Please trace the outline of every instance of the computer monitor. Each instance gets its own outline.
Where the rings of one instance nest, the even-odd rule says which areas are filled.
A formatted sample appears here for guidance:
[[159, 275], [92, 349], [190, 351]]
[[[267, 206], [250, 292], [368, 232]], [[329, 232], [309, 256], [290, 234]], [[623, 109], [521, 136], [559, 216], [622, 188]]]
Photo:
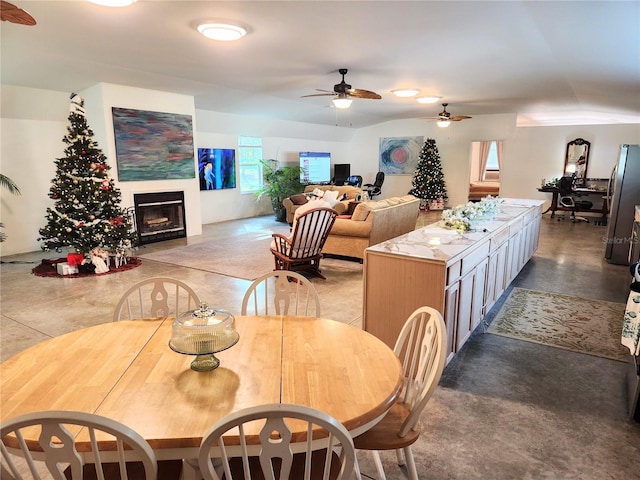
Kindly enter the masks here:
[[334, 173], [333, 180], [335, 185], [343, 185], [346, 181], [350, 174], [350, 164], [334, 164]]

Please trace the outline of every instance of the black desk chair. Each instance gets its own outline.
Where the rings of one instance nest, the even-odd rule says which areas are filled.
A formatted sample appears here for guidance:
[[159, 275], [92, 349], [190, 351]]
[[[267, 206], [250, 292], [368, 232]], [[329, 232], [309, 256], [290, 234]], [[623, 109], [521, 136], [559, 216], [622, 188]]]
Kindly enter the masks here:
[[[570, 217], [572, 222], [581, 221], [589, 222], [588, 218], [581, 216], [576, 216], [577, 212], [591, 209], [594, 204], [590, 201], [576, 199], [580, 195], [573, 189], [573, 177], [565, 176], [560, 179], [559, 186], [559, 193], [560, 197], [558, 202], [560, 206], [570, 209], [571, 211]], [[558, 216], [558, 221], [565, 218], [561, 216]]]
[[379, 171], [376, 175], [375, 180], [373, 184], [364, 184], [362, 190], [367, 193], [370, 199], [376, 196], [381, 194], [381, 188], [383, 184], [385, 176], [384, 172]]

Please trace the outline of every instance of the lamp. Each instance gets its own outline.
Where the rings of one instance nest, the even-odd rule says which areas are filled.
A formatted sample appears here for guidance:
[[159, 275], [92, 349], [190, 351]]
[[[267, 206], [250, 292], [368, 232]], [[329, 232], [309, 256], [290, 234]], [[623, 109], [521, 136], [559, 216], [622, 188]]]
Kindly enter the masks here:
[[198, 25], [197, 30], [206, 37], [214, 40], [225, 41], [232, 41], [237, 40], [245, 36], [247, 32], [245, 28], [236, 25], [217, 23], [204, 23]]
[[393, 90], [391, 91], [395, 96], [400, 97], [412, 97], [418, 94], [420, 90], [416, 89], [396, 89], [398, 90]]
[[441, 128], [445, 128], [449, 126], [451, 122], [449, 121], [451, 120], [440, 120], [438, 121], [437, 122], [437, 126]]
[[419, 103], [424, 104], [430, 104], [435, 103], [440, 100], [441, 97], [433, 96], [427, 96], [423, 97], [420, 97], [416, 99]]
[[348, 109], [352, 103], [352, 99], [343, 94], [341, 94], [341, 95], [334, 98], [333, 101], [334, 106], [339, 109]]

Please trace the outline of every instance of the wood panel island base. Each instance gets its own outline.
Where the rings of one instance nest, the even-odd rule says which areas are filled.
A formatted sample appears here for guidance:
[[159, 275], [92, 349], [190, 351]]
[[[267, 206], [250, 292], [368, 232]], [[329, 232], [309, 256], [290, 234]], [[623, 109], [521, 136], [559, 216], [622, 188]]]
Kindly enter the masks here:
[[407, 317], [419, 306], [429, 306], [435, 308], [443, 315], [447, 329], [448, 354], [447, 363], [452, 359], [497, 300], [537, 249], [543, 201], [505, 198], [495, 219], [481, 224], [479, 228], [462, 234], [446, 228], [439, 222], [367, 248], [364, 254], [364, 284], [363, 325], [365, 330], [379, 338], [392, 348]]

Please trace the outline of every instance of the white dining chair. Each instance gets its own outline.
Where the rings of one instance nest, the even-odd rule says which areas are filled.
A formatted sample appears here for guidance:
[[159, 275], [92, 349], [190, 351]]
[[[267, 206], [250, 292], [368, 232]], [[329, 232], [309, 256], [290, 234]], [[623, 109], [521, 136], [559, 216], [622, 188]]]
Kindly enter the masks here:
[[154, 277], [140, 281], [129, 288], [123, 295], [116, 306], [113, 317], [113, 321], [136, 319], [163, 318], [170, 316], [176, 316], [183, 312], [196, 309], [200, 304], [199, 297], [189, 285], [179, 280], [167, 277]]
[[247, 290], [242, 301], [241, 315], [295, 315], [320, 317], [320, 301], [318, 293], [312, 283], [302, 275], [295, 272], [278, 270], [266, 274], [254, 280]]
[[409, 480], [419, 480], [411, 447], [418, 440], [420, 433], [419, 422], [420, 416], [434, 392], [444, 369], [447, 353], [447, 345], [446, 328], [441, 313], [430, 307], [420, 307], [411, 314], [405, 323], [396, 341], [394, 351], [401, 361], [403, 369], [403, 385], [398, 399], [379, 423], [369, 430], [354, 438], [355, 450], [367, 450], [372, 452], [378, 474], [380, 480], [385, 480], [386, 477], [378, 451], [395, 450], [399, 465], [407, 465]]
[[[0, 425], [0, 444], [3, 462], [3, 476], [9, 474], [7, 478], [40, 480], [42, 473], [48, 473], [56, 480], [80, 480], [89, 478], [108, 479], [135, 479], [156, 480], [158, 476], [158, 467], [156, 457], [152, 449], [143, 437], [126, 426], [111, 419], [86, 412], [68, 411], [41, 411], [23, 415], [4, 421]], [[75, 439], [77, 432], [75, 427], [86, 427], [90, 441], [90, 449], [81, 453], [77, 449]], [[26, 441], [27, 435], [24, 429], [39, 428], [37, 445]], [[110, 453], [116, 455], [116, 460], [105, 461], [105, 445], [109, 446]]]
[[[250, 478], [263, 478], [277, 480], [299, 479], [312, 480], [348, 480], [355, 472], [355, 452], [350, 434], [342, 424], [328, 414], [305, 406], [286, 404], [267, 404], [238, 411], [229, 415], [215, 423], [204, 436], [200, 448], [198, 461], [200, 472], [205, 480], [219, 480], [224, 476], [225, 480], [242, 480]], [[258, 452], [253, 452], [245, 431], [248, 422], [260, 421]], [[292, 424], [300, 425], [304, 421], [304, 433], [293, 439]], [[225, 441], [225, 435], [231, 430], [239, 435], [239, 442]]]

